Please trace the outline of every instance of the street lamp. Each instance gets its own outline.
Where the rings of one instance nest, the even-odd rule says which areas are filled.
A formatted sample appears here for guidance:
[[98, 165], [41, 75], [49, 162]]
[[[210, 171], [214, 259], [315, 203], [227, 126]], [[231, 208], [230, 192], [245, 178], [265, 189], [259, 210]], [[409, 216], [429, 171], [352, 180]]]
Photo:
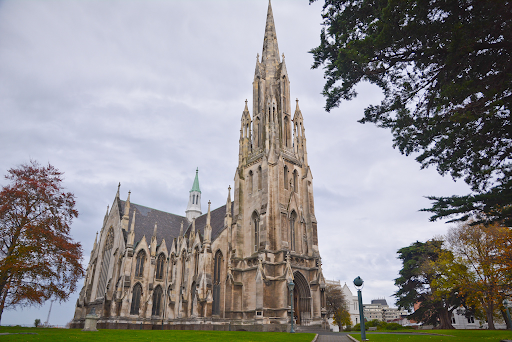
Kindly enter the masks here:
[[510, 307], [512, 307], [512, 301], [505, 299], [503, 302], [503, 304], [505, 308], [509, 324], [510, 331], [511, 329], [512, 331], [512, 323], [511, 316], [509, 310]]
[[290, 292], [291, 311], [291, 326], [290, 333], [295, 333], [294, 328], [294, 314], [293, 295], [293, 290], [295, 285], [293, 282], [293, 280], [290, 280], [290, 281], [287, 285]]
[[366, 341], [365, 327], [365, 323], [363, 306], [361, 289], [362, 289], [364, 282], [360, 277], [361, 276], [356, 277], [353, 282], [357, 290], [358, 296], [359, 311], [360, 317], [361, 337], [361, 341]]

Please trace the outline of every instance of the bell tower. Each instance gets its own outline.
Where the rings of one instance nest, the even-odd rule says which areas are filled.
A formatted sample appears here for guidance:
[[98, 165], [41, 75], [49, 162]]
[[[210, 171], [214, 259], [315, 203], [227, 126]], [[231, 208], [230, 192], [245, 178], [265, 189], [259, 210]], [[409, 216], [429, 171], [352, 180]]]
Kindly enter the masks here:
[[312, 176], [307, 160], [305, 131], [302, 114], [297, 103], [292, 117], [290, 98], [290, 84], [284, 54], [280, 55], [271, 4], [269, 0], [261, 57], [257, 54], [253, 83], [252, 116], [247, 101], [242, 112], [239, 147], [239, 161], [235, 177], [233, 219], [238, 221], [238, 238], [232, 242], [239, 245], [235, 248], [238, 257], [244, 257], [257, 253], [286, 250], [312, 256], [318, 253], [316, 225], [312, 187]]
[[188, 205], [186, 211], [186, 217], [190, 223], [195, 218], [202, 215], [201, 206], [201, 192], [199, 186], [198, 173], [198, 169], [197, 167], [195, 177], [192, 188], [189, 193], [189, 200]]

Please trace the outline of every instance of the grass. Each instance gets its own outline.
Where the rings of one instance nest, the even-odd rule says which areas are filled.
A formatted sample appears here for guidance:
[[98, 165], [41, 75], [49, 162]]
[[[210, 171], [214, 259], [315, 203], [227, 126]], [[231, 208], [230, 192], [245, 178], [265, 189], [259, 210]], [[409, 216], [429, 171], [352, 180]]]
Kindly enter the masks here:
[[297, 342], [311, 342], [315, 335], [310, 333], [299, 333], [295, 334], [271, 332], [238, 332], [216, 331], [198, 331], [176, 330], [153, 331], [151, 330], [100, 330], [96, 332], [84, 332], [78, 329], [31, 328], [5, 327], [0, 327], [0, 333], [35, 333], [38, 335], [27, 334], [5, 335], [0, 335], [0, 341], [4, 342], [11, 341], [49, 341], [51, 342], [68, 341], [78, 342], [83, 341], [88, 342], [101, 341], [137, 342], [156, 341], [169, 342], [176, 341], [193, 342], [197, 341], [204, 342], [215, 342], [220, 341], [224, 342], [251, 341], [267, 341], [284, 342], [288, 341]]
[[[389, 334], [366, 332], [366, 336], [369, 341], [384, 342], [441, 342], [454, 342], [458, 341], [469, 342], [498, 342], [505, 339], [509, 339], [512, 340], [512, 331], [508, 330], [431, 330], [433, 331], [401, 332], [395, 335], [396, 331], [389, 331]], [[360, 341], [360, 333], [350, 333], [350, 335]]]

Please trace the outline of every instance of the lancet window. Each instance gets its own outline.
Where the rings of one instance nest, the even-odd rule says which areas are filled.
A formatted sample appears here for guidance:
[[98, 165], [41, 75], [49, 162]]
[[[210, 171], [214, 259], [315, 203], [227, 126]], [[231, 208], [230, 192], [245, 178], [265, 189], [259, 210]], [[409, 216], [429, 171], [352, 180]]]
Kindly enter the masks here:
[[156, 279], [159, 280], [163, 279], [164, 273], [165, 260], [165, 256], [162, 252], [157, 259], [156, 272]]
[[254, 231], [254, 250], [255, 252], [258, 251], [260, 237], [259, 236], [259, 218], [257, 212], [254, 212], [252, 216], [252, 220]]
[[295, 251], [296, 249], [296, 225], [297, 215], [295, 211], [294, 210], [290, 216], [290, 247], [292, 251]]
[[294, 170], [293, 174], [293, 178], [294, 192], [298, 193], [298, 175], [297, 170]]
[[288, 181], [288, 168], [285, 164], [284, 169], [284, 173], [283, 177], [284, 183], [284, 188], [287, 189], [289, 188]]
[[249, 172], [249, 193], [252, 193], [253, 189], [253, 172], [251, 169]]
[[134, 315], [138, 315], [139, 313], [141, 295], [142, 291], [142, 287], [140, 283], [137, 283], [133, 288], [131, 305], [130, 314]]
[[161, 286], [157, 286], [154, 291], [153, 294], [153, 299], [152, 316], [160, 316], [161, 307], [162, 297], [162, 290]]
[[144, 265], [146, 257], [145, 253], [142, 249], [137, 255], [136, 260], [135, 277], [142, 277], [143, 275], [144, 269]]
[[220, 311], [220, 286], [221, 274], [222, 258], [222, 254], [220, 250], [218, 250], [215, 255], [214, 264], [214, 268], [213, 291], [213, 307], [212, 311], [213, 315], [219, 315]]
[[261, 190], [262, 188], [262, 169], [260, 165], [258, 168], [258, 190]]

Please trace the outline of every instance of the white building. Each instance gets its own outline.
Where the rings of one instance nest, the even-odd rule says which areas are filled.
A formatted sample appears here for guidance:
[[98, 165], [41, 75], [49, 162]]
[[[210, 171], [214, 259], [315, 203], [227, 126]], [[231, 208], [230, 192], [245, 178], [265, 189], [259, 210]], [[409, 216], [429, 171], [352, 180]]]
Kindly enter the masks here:
[[375, 299], [371, 301], [371, 304], [363, 304], [364, 310], [365, 319], [369, 321], [377, 319], [377, 320], [386, 322], [391, 323], [389, 322], [401, 323], [403, 316], [408, 315], [408, 312], [404, 310], [400, 310], [397, 308], [390, 308], [387, 303], [386, 299]]

